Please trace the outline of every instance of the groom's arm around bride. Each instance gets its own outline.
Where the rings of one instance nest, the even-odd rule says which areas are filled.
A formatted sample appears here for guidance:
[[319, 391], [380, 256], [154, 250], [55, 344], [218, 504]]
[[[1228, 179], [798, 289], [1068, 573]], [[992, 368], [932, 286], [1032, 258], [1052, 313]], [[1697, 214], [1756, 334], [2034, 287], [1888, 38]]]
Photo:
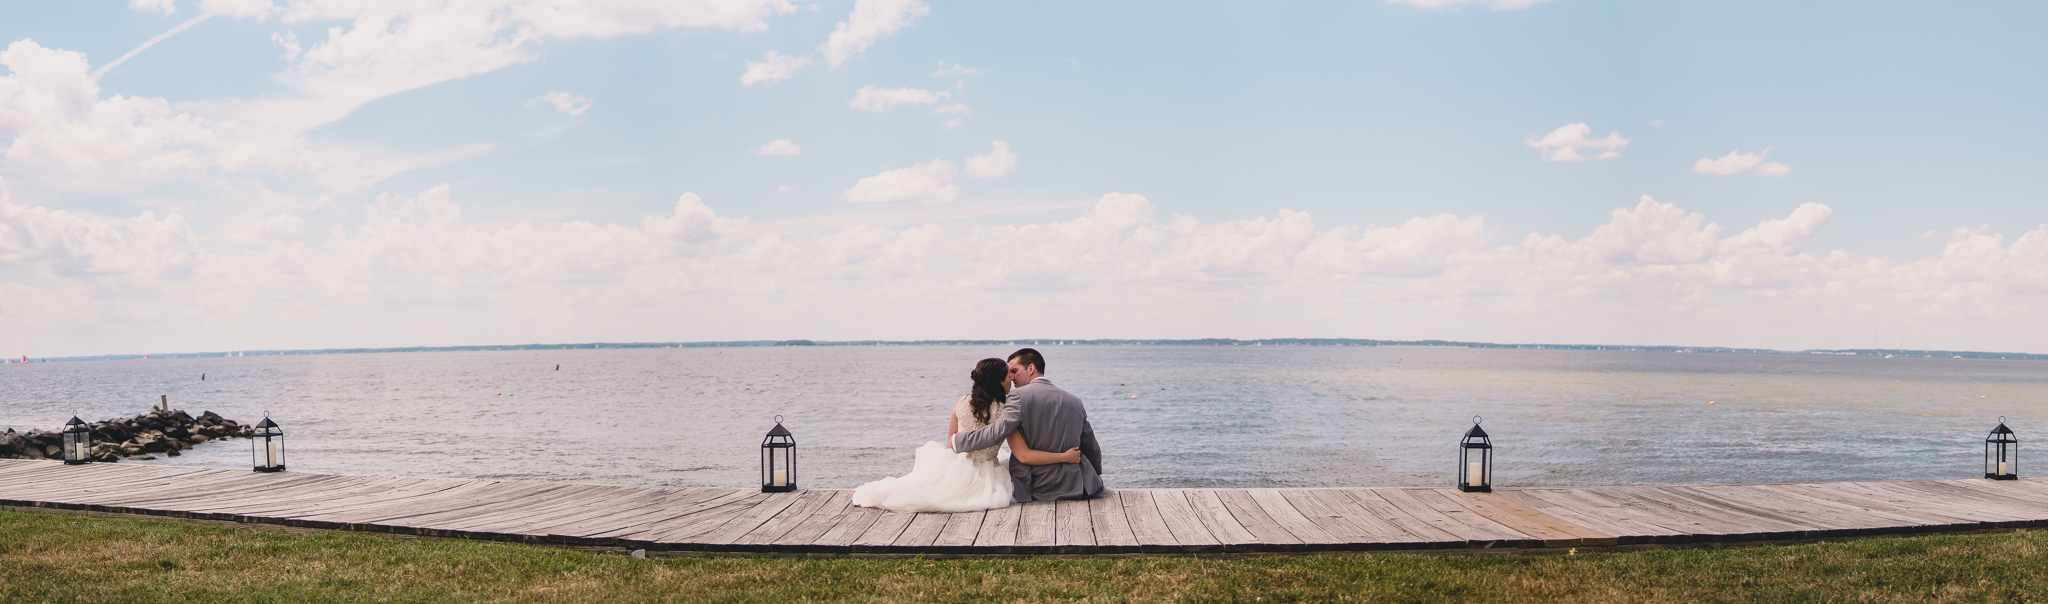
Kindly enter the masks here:
[[1008, 357], [1012, 386], [1000, 415], [983, 428], [954, 435], [953, 451], [973, 451], [999, 445], [1013, 432], [1019, 432], [1031, 449], [1042, 451], [1065, 451], [1079, 447], [1082, 457], [1080, 463], [1034, 466], [1011, 462], [1009, 469], [1014, 482], [1013, 499], [1018, 502], [1066, 499], [1087, 499], [1101, 496], [1105, 490], [1100, 479], [1101, 453], [1081, 399], [1055, 385], [1044, 377], [1045, 361], [1037, 351], [1026, 347]]

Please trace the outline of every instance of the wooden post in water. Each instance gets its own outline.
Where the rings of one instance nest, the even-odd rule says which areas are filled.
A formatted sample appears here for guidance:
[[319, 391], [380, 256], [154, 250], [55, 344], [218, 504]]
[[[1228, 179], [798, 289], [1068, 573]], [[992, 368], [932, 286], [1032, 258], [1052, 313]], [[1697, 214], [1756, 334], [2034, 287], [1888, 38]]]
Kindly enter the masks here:
[[168, 407], [167, 394], [160, 394], [160, 406], [156, 408], [167, 411]]

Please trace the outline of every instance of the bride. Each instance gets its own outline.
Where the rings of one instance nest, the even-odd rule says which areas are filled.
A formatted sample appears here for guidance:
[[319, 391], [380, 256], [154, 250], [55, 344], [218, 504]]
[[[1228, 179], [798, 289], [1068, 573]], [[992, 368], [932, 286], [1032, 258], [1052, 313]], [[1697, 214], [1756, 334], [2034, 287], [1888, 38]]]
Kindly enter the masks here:
[[[906, 512], [963, 512], [1005, 507], [1012, 503], [1013, 482], [1007, 464], [1012, 462], [1036, 465], [1079, 462], [1080, 454], [1078, 447], [1061, 454], [1030, 450], [1019, 433], [1012, 433], [1007, 440], [1011, 454], [1008, 458], [998, 458], [1000, 445], [976, 451], [956, 453], [940, 442], [928, 442], [916, 450], [914, 466], [909, 474], [899, 477], [888, 477], [856, 487], [851, 498], [854, 505]], [[971, 392], [957, 401], [949, 417], [948, 442], [953, 434], [985, 427], [994, 413], [998, 413], [1009, 389], [1006, 362], [992, 358], [980, 360], [971, 372]]]

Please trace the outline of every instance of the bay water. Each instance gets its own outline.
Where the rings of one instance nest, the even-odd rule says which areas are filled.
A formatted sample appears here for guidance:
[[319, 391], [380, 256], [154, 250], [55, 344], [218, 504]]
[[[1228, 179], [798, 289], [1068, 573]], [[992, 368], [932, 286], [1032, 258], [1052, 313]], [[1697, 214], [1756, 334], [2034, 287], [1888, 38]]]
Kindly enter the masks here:
[[[1049, 379], [1083, 398], [1104, 451], [1105, 481], [1112, 487], [1289, 487], [1450, 485], [1455, 482], [1457, 442], [1478, 415], [1497, 446], [1496, 484], [1507, 486], [1796, 482], [1980, 476], [1983, 438], [2001, 415], [2023, 440], [2022, 473], [2039, 466], [2030, 444], [2048, 429], [2048, 362], [1993, 359], [1410, 347], [1264, 346], [1061, 346], [1044, 343]], [[335, 354], [0, 364], [0, 427], [54, 429], [74, 414], [90, 421], [141, 414], [166, 394], [174, 407], [253, 423], [267, 413], [284, 428], [291, 470], [358, 474], [523, 479], [623, 484], [746, 486], [759, 484], [759, 443], [779, 414], [798, 442], [798, 483], [805, 488], [844, 487], [908, 471], [915, 446], [945, 437], [947, 412], [968, 387], [967, 373], [978, 358], [1007, 356], [1013, 345], [575, 349]], [[248, 440], [203, 444], [179, 457], [132, 463], [248, 467]]]

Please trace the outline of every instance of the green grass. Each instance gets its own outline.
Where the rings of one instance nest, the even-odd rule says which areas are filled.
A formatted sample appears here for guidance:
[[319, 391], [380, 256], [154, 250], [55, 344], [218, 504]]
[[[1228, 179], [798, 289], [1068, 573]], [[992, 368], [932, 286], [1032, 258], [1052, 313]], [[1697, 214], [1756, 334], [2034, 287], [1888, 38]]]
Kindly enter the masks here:
[[634, 558], [555, 548], [443, 539], [400, 539], [348, 533], [293, 534], [177, 521], [0, 512], [0, 602], [85, 601], [775, 601], [1235, 601], [1893, 601], [2041, 602], [2048, 591], [2048, 531], [1871, 539], [1787, 546], [1540, 555], [1439, 556], [1409, 555], [1282, 556], [1214, 559], [1181, 557], [988, 559]]

